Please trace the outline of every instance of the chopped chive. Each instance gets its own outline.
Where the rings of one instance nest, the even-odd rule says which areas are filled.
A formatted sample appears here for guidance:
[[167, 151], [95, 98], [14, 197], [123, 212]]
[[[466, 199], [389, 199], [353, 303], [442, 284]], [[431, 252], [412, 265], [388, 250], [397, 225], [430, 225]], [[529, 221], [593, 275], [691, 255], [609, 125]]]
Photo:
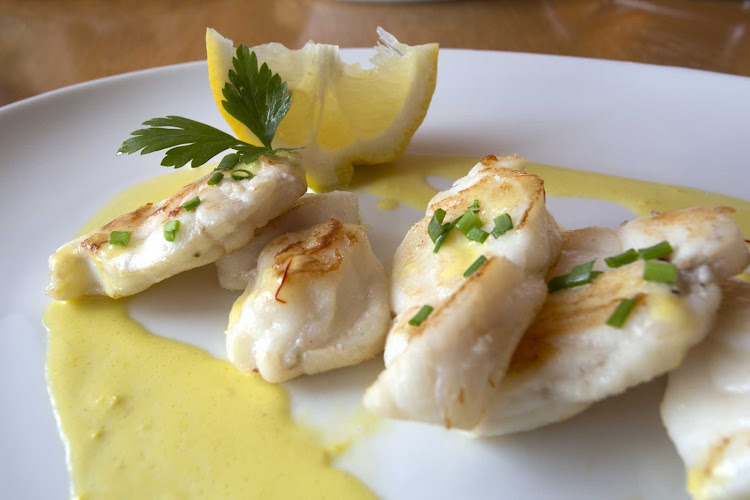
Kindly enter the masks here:
[[183, 207], [187, 211], [191, 211], [195, 209], [201, 202], [199, 196], [197, 196], [189, 200], [182, 205]]
[[576, 266], [566, 275], [558, 276], [550, 280], [548, 284], [548, 289], [550, 293], [564, 289], [580, 286], [591, 283], [594, 279], [602, 273], [598, 271], [592, 271], [595, 260], [590, 261], [590, 262]]
[[487, 260], [487, 259], [484, 255], [480, 255], [466, 270], [463, 274], [463, 277], [467, 278], [479, 269]]
[[216, 171], [211, 177], [206, 184], [211, 185], [216, 185], [220, 183], [224, 176], [225, 175], [221, 172]]
[[669, 284], [673, 284], [676, 282], [677, 274], [677, 267], [673, 264], [667, 262], [656, 260], [646, 260], [644, 269], [643, 280]]
[[112, 231], [109, 236], [109, 243], [113, 245], [118, 245], [125, 246], [129, 243], [131, 236], [131, 231]]
[[472, 212], [477, 213], [480, 211], [479, 204], [479, 200], [477, 199], [475, 199], [472, 204], [469, 208]]
[[633, 262], [637, 260], [639, 256], [639, 254], [635, 249], [631, 248], [626, 251], [611, 257], [605, 258], [606, 265], [611, 268], [617, 268], [622, 266]]
[[433, 310], [433, 306], [425, 305], [408, 321], [411, 326], [420, 326], [424, 320], [426, 320]]
[[443, 226], [444, 230], [437, 238], [435, 242], [435, 246], [432, 253], [438, 253], [439, 250], [452, 229], [455, 227], [460, 218], [459, 218]]
[[169, 241], [171, 242], [175, 240], [176, 234], [180, 227], [180, 220], [172, 220], [167, 222], [163, 226], [163, 232], [165, 240]]
[[438, 208], [433, 215], [428, 226], [428, 233], [434, 244], [438, 238], [445, 230], [445, 226], [442, 225], [442, 223], [446, 214], [445, 210]]
[[510, 215], [506, 213], [494, 218], [494, 228], [490, 233], [496, 238], [504, 234], [508, 231], [513, 228], [513, 224]]
[[230, 170], [239, 163], [240, 159], [240, 155], [237, 153], [231, 153], [224, 156], [217, 167], [214, 169], [215, 171]]
[[614, 311], [606, 321], [607, 325], [617, 328], [622, 328], [636, 303], [636, 299], [622, 299]]
[[674, 251], [668, 241], [663, 241], [655, 245], [645, 248], [639, 249], [638, 253], [642, 259], [646, 260], [657, 259], [668, 255]]
[[473, 227], [466, 236], [469, 240], [476, 241], [483, 244], [489, 235], [489, 233], [477, 227]]
[[233, 180], [238, 181], [248, 179], [252, 179], [253, 175], [249, 170], [241, 169], [236, 169], [231, 171], [230, 175]]
[[466, 236], [470, 232], [472, 228], [477, 227], [481, 227], [482, 223], [478, 216], [471, 210], [467, 210], [458, 220], [455, 227], [460, 231]]

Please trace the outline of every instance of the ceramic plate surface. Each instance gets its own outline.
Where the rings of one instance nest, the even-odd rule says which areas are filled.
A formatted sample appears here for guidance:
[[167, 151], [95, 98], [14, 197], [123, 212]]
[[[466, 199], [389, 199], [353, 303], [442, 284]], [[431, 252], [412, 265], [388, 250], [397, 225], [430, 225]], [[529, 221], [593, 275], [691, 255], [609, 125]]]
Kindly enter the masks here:
[[[183, 115], [228, 130], [217, 111], [209, 89], [205, 61], [118, 76], [71, 87], [0, 108], [0, 225], [2, 237], [0, 248], [0, 498], [67, 498], [68, 488], [64, 452], [48, 399], [44, 377], [45, 333], [40, 319], [48, 300], [44, 294], [48, 256], [75, 233], [109, 198], [128, 186], [166, 172], [158, 155], [115, 157], [120, 142], [145, 119], [172, 114]], [[750, 79], [684, 69], [561, 57], [492, 52], [441, 50], [437, 88], [427, 118], [409, 146], [410, 153], [482, 155], [519, 153], [534, 161], [696, 187], [747, 199], [750, 162]], [[383, 422], [357, 439], [338, 462], [387, 499], [441, 498], [576, 499], [685, 499], [683, 468], [660, 422], [658, 410], [664, 382], [659, 380], [598, 404], [573, 419], [529, 433], [498, 439], [476, 440], [438, 428], [409, 423]], [[153, 332], [193, 343], [223, 358], [223, 329], [234, 294], [218, 289], [201, 297], [174, 295], [189, 280], [206, 279], [212, 268], [175, 277], [133, 299], [131, 313]], [[296, 417], [320, 429], [323, 439], [335, 439], [350, 433], [362, 391], [381, 368], [375, 362], [287, 384]], [[389, 265], [394, 248], [420, 213], [404, 207], [390, 213], [376, 210], [374, 197], [361, 195], [362, 214], [377, 253]], [[551, 211], [567, 229], [594, 224], [615, 226], [630, 214], [627, 210], [606, 202], [550, 198]], [[344, 51], [349, 60], [366, 61], [371, 51], [356, 49]], [[450, 184], [435, 178], [441, 188]]]

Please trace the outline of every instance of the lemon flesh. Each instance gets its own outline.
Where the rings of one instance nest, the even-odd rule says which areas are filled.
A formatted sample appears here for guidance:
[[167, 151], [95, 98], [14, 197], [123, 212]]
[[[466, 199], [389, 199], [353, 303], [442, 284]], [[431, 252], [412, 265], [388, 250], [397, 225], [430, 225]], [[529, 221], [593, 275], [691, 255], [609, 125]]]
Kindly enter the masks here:
[[[436, 85], [438, 44], [410, 46], [398, 42], [392, 35], [378, 27], [379, 43], [370, 69], [362, 69], [359, 64], [347, 64], [342, 61], [338, 46], [309, 42], [300, 50], [291, 50], [276, 42], [252, 47], [260, 63], [264, 62], [286, 82], [292, 95], [292, 106], [278, 128], [273, 147], [301, 147], [309, 186], [318, 191], [337, 189], [347, 185], [353, 173], [353, 165], [377, 164], [394, 160], [402, 153], [426, 115]], [[233, 43], [209, 27], [206, 34], [206, 44], [210, 85], [219, 110], [240, 140], [260, 144], [248, 128], [226, 112], [221, 104], [222, 94], [234, 53]]]

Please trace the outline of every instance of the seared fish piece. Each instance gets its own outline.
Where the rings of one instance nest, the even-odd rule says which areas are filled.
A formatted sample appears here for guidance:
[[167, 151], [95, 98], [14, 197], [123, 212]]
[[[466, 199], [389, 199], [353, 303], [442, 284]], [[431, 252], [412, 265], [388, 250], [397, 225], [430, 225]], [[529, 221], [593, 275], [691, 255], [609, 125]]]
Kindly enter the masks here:
[[[473, 432], [477, 435], [497, 435], [527, 430], [571, 417], [597, 401], [670, 371], [681, 363], [689, 348], [704, 338], [712, 324], [722, 295], [717, 284], [742, 271], [750, 260], [740, 229], [730, 217], [731, 208], [693, 208], [644, 217], [623, 225], [617, 232], [601, 228], [591, 228], [564, 233], [561, 257], [551, 276], [566, 274], [575, 266], [598, 258], [595, 268], [605, 272], [588, 285], [550, 293], [538, 316], [523, 337], [514, 354], [507, 374], [494, 397], [493, 409]], [[602, 260], [628, 249], [649, 246], [665, 240], [671, 244], [673, 252], [666, 258], [678, 267], [675, 285], [643, 280], [645, 262], [641, 260], [610, 270]], [[636, 304], [621, 329], [605, 323], [622, 299], [636, 299]]]
[[[396, 252], [393, 265], [392, 308], [398, 315], [387, 339], [384, 359], [386, 368], [364, 395], [364, 404], [368, 410], [387, 417], [414, 420], [464, 429], [475, 427], [489, 407], [495, 386], [501, 381], [517, 342], [540, 308], [546, 295], [544, 275], [559, 256], [560, 235], [555, 222], [546, 209], [543, 180], [523, 171], [525, 160], [514, 157], [499, 158], [487, 156], [449, 190], [436, 195], [430, 202], [424, 218], [413, 226]], [[446, 210], [444, 225], [456, 219], [478, 199], [478, 215], [486, 232], [492, 231], [494, 218], [508, 213], [514, 228], [498, 237], [489, 236], [484, 243], [469, 240], [456, 228], [450, 232], [437, 253], [433, 252], [435, 245], [428, 234], [428, 226], [436, 209]], [[435, 309], [421, 325], [413, 326], [409, 322], [424, 304]], [[487, 259], [474, 273], [464, 278], [465, 271], [482, 255]]]
[[668, 432], [688, 470], [687, 488], [693, 498], [701, 500], [740, 500], [750, 498], [750, 284], [737, 280], [731, 280], [722, 285], [723, 299], [716, 321], [708, 338], [692, 350], [683, 364], [670, 375], [661, 411], [663, 420]]
[[258, 257], [261, 252], [271, 241], [285, 233], [300, 231], [334, 218], [343, 223], [360, 224], [359, 209], [357, 197], [354, 193], [343, 191], [335, 191], [321, 194], [308, 193], [299, 198], [289, 210], [272, 220], [267, 224], [257, 229], [250, 243], [235, 251], [222, 257], [216, 261], [217, 273], [220, 286], [229, 290], [245, 290], [248, 284], [250, 272], [256, 267]]
[[373, 253], [363, 227], [331, 220], [304, 231], [284, 235], [274, 240], [262, 251], [245, 293], [237, 300], [232, 310], [227, 331], [227, 349], [229, 360], [243, 372], [257, 371], [269, 382], [280, 382], [305, 374], [313, 374], [358, 363], [372, 358], [382, 351], [391, 318], [388, 302], [388, 278], [382, 264]]
[[[207, 185], [210, 174], [182, 188], [170, 198], [155, 204], [150, 203], [60, 247], [49, 261], [51, 280], [46, 293], [56, 300], [68, 300], [79, 296], [106, 295], [117, 298], [141, 292], [152, 285], [181, 272], [211, 263], [226, 254], [244, 246], [253, 238], [255, 230], [287, 210], [306, 190], [305, 173], [300, 164], [298, 155], [263, 157], [251, 167], [255, 174], [251, 179], [236, 181], [227, 176], [217, 185]], [[130, 242], [125, 246], [109, 244], [111, 231], [131, 231]], [[164, 234], [164, 223], [177, 220], [181, 224], [173, 241], [167, 241]], [[189, 212], [181, 205], [198, 195], [201, 204]]]

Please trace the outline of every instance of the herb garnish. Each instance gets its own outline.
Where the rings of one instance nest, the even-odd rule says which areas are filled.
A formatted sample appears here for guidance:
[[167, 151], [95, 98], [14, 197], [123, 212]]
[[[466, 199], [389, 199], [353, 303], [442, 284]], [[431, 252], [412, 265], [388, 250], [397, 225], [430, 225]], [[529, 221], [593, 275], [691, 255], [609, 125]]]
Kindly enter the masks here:
[[675, 284], [677, 277], [677, 267], [672, 263], [656, 260], [647, 260], [645, 264], [643, 276], [644, 280], [653, 282], [671, 284]]
[[631, 299], [622, 299], [616, 308], [607, 320], [606, 324], [615, 328], [622, 328], [635, 305], [637, 300], [635, 297]]
[[287, 88], [287, 84], [264, 63], [259, 68], [256, 55], [243, 44], [238, 47], [222, 93], [224, 97], [222, 105], [227, 112], [250, 129], [260, 142], [260, 146], [245, 142], [209, 125], [179, 116], [169, 116], [151, 119], [142, 123], [148, 127], [131, 132], [132, 137], [123, 142], [117, 154], [130, 154], [140, 151], [145, 154], [169, 148], [161, 162], [165, 166], [182, 167], [189, 162], [192, 168], [199, 167], [223, 151], [235, 150], [223, 158], [217, 170], [230, 170], [240, 162], [246, 164], [253, 162], [261, 155], [273, 155], [282, 151], [290, 151], [298, 148], [272, 148], [272, 142], [279, 124], [290, 108], [292, 97]]
[[409, 325], [417, 327], [421, 325], [433, 311], [433, 307], [429, 305], [424, 305], [409, 321]]
[[480, 255], [466, 270], [463, 274], [463, 277], [467, 278], [476, 272], [488, 259], [484, 255]]
[[513, 228], [512, 220], [509, 214], [505, 213], [493, 219], [494, 227], [491, 234], [496, 238], [504, 234]]
[[636, 261], [639, 257], [639, 253], [635, 249], [631, 248], [626, 251], [616, 255], [609, 257], [605, 258], [606, 265], [611, 268], [617, 268], [628, 264]]
[[109, 243], [113, 245], [127, 246], [130, 240], [131, 236], [131, 231], [112, 231], [109, 236]]
[[642, 259], [646, 260], [657, 259], [668, 255], [674, 251], [668, 241], [662, 241], [650, 247], [638, 249], [638, 253]]
[[593, 271], [593, 267], [595, 260], [575, 266], [568, 274], [556, 277], [550, 280], [548, 284], [548, 289], [550, 293], [565, 289], [581, 286], [591, 283], [596, 277], [602, 273], [598, 271]]
[[195, 196], [195, 197], [189, 200], [182, 205], [185, 209], [187, 211], [191, 211], [195, 209], [201, 202], [199, 196]]
[[181, 224], [179, 220], [170, 220], [163, 225], [163, 233], [165, 240], [171, 242], [175, 241], [176, 234], [179, 229]]

